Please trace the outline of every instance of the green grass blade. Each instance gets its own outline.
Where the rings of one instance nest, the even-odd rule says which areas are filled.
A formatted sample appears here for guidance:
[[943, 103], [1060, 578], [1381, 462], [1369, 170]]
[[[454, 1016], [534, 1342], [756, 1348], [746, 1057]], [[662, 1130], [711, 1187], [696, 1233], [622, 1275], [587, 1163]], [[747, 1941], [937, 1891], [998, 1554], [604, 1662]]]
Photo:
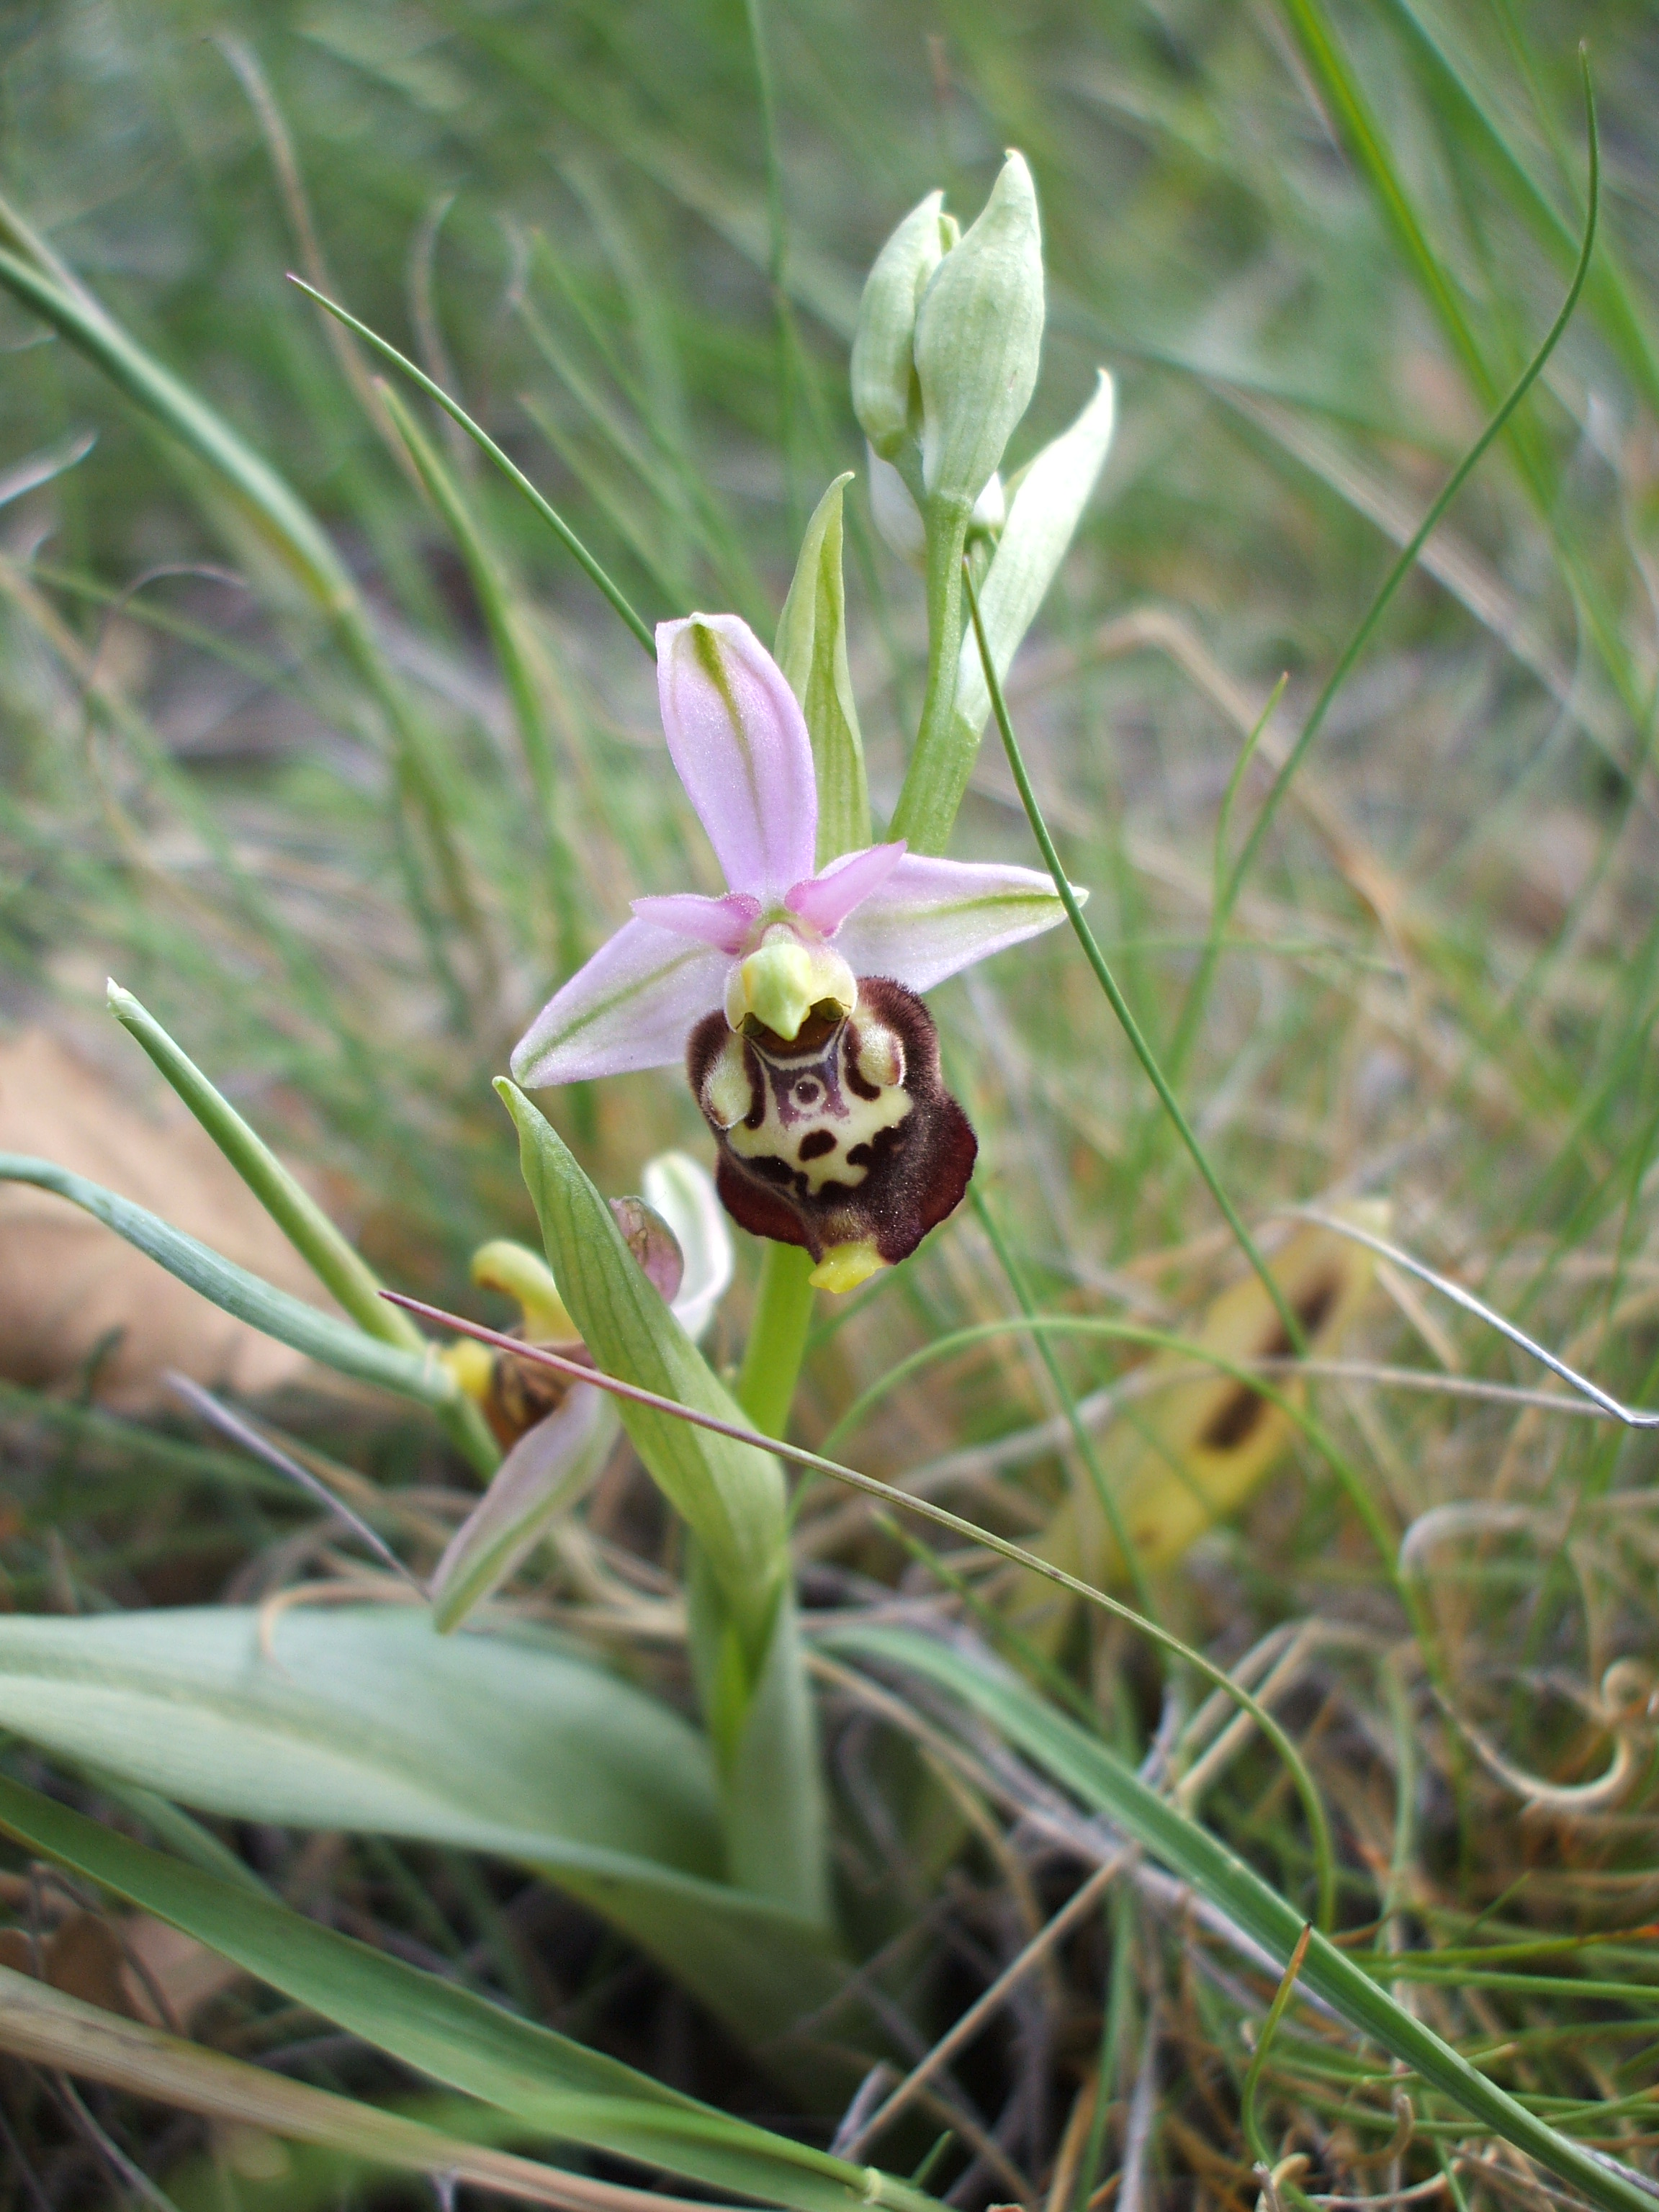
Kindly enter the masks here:
[[[330, 1293], [364, 1333], [427, 1359], [427, 1342], [408, 1316], [380, 1296], [380, 1282], [317, 1203], [135, 996], [111, 981], [107, 988], [109, 1009], [136, 1039]], [[472, 1401], [461, 1395], [438, 1404], [440, 1417], [453, 1441], [480, 1473], [488, 1475], [499, 1462], [500, 1453]]]
[[289, 281], [353, 331], [377, 354], [415, 383], [464, 430], [547, 524], [653, 659], [656, 648], [652, 631], [597, 560], [547, 500], [487, 433], [434, 380], [358, 319], [295, 275]]
[[484, 619], [509, 700], [526, 769], [542, 817], [549, 881], [562, 970], [572, 974], [582, 963], [582, 933], [576, 903], [578, 872], [562, 822], [552, 736], [543, 702], [544, 672], [538, 666], [540, 651], [508, 578], [452, 473], [399, 395], [386, 381], [377, 380], [375, 388], [395, 432], [400, 437], [423, 487], [457, 544]]
[[321, 1208], [134, 994], [111, 980], [106, 987], [108, 1009], [136, 1040], [331, 1295], [365, 1333], [418, 1352], [424, 1348], [421, 1334], [408, 1317], [382, 1298], [377, 1278]]
[[[356, 588], [328, 538], [289, 485], [210, 408], [133, 340], [66, 271], [45, 270], [14, 252], [0, 249], [0, 283], [94, 362], [118, 388], [177, 435], [228, 485], [262, 540], [325, 616], [337, 623], [358, 607]], [[0, 202], [0, 236], [13, 234], [16, 221]]]
[[[1455, 62], [1411, 0], [1384, 0], [1384, 5], [1401, 31], [1434, 94], [1459, 126], [1483, 148], [1534, 234], [1550, 246], [1568, 267], [1574, 265], [1579, 238], [1535, 181], [1480, 93], [1468, 70]], [[1585, 295], [1632, 380], [1655, 415], [1659, 416], [1659, 346], [1613, 245], [1606, 240], [1590, 273]]]

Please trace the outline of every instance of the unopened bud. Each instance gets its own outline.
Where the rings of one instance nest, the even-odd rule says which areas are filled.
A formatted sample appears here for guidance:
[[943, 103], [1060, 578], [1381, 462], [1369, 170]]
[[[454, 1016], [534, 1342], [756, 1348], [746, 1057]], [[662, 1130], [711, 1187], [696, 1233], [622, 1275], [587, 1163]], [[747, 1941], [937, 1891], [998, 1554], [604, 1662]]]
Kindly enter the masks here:
[[867, 447], [872, 514], [878, 531], [891, 550], [901, 559], [919, 570], [926, 567], [926, 529], [921, 512], [898, 469], [880, 456], [872, 446]]
[[916, 315], [914, 350], [921, 396], [923, 476], [927, 493], [972, 507], [1000, 461], [1009, 437], [1026, 410], [1036, 380], [1044, 314], [1040, 226], [1034, 186], [1024, 156], [1012, 150], [979, 217], [934, 271]]
[[681, 1247], [671, 1226], [641, 1197], [628, 1196], [610, 1200], [611, 1212], [631, 1253], [665, 1303], [672, 1304], [680, 1288], [684, 1266]]
[[851, 393], [854, 414], [875, 451], [889, 459], [898, 451], [908, 429], [914, 375], [913, 343], [919, 303], [930, 279], [954, 240], [955, 224], [942, 214], [942, 191], [929, 194], [895, 229], [873, 264], [861, 298], [851, 356]]
[[1007, 518], [1007, 502], [1004, 485], [1000, 473], [994, 471], [975, 501], [970, 517], [970, 527], [994, 536], [1002, 531]]

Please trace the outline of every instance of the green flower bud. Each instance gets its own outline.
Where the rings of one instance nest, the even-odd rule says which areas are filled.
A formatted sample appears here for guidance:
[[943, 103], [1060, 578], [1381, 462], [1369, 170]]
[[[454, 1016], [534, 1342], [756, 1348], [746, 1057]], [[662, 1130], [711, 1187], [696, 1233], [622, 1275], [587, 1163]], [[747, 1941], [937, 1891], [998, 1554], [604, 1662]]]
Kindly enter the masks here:
[[890, 460], [899, 449], [908, 429], [914, 376], [913, 343], [918, 305], [930, 279], [956, 238], [956, 223], [941, 213], [943, 193], [935, 190], [896, 228], [872, 265], [861, 298], [851, 357], [851, 392], [854, 414], [876, 453]]
[[929, 283], [916, 316], [914, 349], [921, 398], [923, 481], [927, 494], [971, 507], [996, 470], [1009, 437], [1025, 411], [1036, 380], [1044, 313], [1040, 227], [1034, 186], [1024, 156], [1012, 150], [978, 219], [939, 264]]

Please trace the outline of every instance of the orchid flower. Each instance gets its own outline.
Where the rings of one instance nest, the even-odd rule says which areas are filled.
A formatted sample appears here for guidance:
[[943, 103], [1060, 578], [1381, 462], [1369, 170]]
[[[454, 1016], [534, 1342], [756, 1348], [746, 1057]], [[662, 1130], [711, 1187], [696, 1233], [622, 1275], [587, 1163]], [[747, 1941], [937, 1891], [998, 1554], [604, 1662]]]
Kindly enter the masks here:
[[528, 1089], [682, 1062], [720, 1152], [717, 1188], [728, 1212], [755, 1234], [810, 1249], [819, 1286], [842, 1291], [907, 1256], [964, 1194], [977, 1147], [965, 1115], [942, 1085], [934, 1025], [917, 994], [972, 963], [1056, 924], [1065, 912], [1048, 876], [1012, 866], [959, 862], [910, 853], [902, 840], [871, 846], [815, 867], [818, 805], [811, 748], [802, 712], [782, 672], [745, 623], [733, 615], [694, 615], [657, 629], [659, 704], [670, 757], [726, 878], [723, 897], [684, 892], [635, 898], [629, 921], [546, 1005], [512, 1055], [514, 1077]]
[[[449, 1630], [514, 1571], [560, 1513], [572, 1504], [599, 1474], [621, 1430], [612, 1400], [602, 1390], [467, 1339], [450, 1347], [443, 1357], [482, 1411], [506, 1452], [486, 1491], [450, 1540], [432, 1577], [430, 1591], [441, 1627]], [[732, 1243], [709, 1176], [695, 1160], [678, 1150], [656, 1156], [643, 1170], [643, 1198], [612, 1201], [619, 1225], [642, 1267], [693, 1342], [704, 1337], [734, 1271]], [[507, 1240], [494, 1240], [473, 1255], [474, 1281], [513, 1297], [521, 1305], [525, 1340], [584, 1360], [585, 1349], [541, 1255]]]

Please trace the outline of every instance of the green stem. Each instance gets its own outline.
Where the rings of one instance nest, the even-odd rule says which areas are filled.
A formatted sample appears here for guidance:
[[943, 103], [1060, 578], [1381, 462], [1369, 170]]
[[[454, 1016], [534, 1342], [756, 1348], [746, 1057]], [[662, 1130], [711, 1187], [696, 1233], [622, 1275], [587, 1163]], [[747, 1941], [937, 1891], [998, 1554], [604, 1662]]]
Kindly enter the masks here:
[[781, 1437], [786, 1433], [815, 1299], [810, 1277], [813, 1264], [811, 1254], [802, 1248], [769, 1242], [765, 1244], [758, 1297], [736, 1392], [740, 1405], [757, 1429], [769, 1436]]
[[931, 500], [927, 504], [928, 658], [927, 688], [917, 738], [889, 835], [907, 839], [912, 850], [927, 854], [944, 851], [978, 746], [976, 732], [963, 743], [957, 732], [955, 710], [957, 670], [963, 629], [962, 568], [969, 514], [968, 506]]

